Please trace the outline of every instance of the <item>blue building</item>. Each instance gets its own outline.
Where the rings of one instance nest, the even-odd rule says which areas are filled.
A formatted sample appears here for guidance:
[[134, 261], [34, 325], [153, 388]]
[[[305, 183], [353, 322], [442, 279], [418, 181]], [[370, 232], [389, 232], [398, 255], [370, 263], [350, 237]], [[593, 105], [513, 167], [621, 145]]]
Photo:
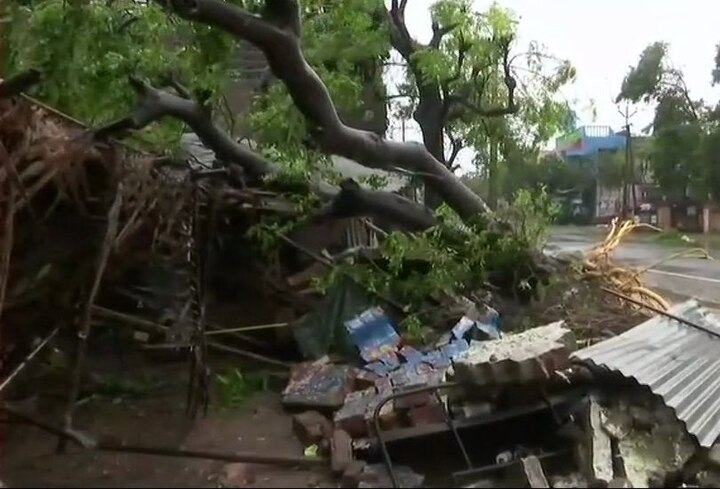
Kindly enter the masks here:
[[564, 159], [571, 160], [577, 158], [592, 158], [602, 151], [609, 151], [624, 150], [626, 145], [625, 131], [615, 132], [608, 126], [601, 126], [593, 125], [591, 126], [583, 126], [561, 137], [556, 140], [556, 150]]
[[[626, 135], [624, 131], [614, 132], [611, 127], [594, 125], [579, 127], [557, 139], [555, 147], [555, 153], [568, 163], [583, 166], [588, 165], [596, 175], [598, 157], [601, 152], [607, 152], [624, 151], [626, 147]], [[587, 188], [576, 190], [576, 194], [572, 201], [574, 208], [579, 206], [587, 209], [582, 213], [594, 221], [599, 222], [608, 220], [620, 213], [622, 206], [622, 188], [604, 188], [596, 178], [594, 184]]]

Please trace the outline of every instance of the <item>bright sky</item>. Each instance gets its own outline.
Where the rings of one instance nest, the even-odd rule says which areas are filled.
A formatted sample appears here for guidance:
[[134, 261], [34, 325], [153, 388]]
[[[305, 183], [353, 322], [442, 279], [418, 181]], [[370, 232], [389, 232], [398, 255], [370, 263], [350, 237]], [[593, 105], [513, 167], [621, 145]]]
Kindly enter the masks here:
[[[556, 57], [569, 59], [578, 71], [577, 81], [563, 92], [578, 113], [581, 124], [609, 125], [618, 130], [623, 123], [623, 119], [613, 101], [629, 66], [635, 64], [642, 50], [653, 41], [664, 41], [670, 43], [670, 58], [674, 66], [683, 70], [692, 96], [714, 102], [720, 98], [720, 86], [711, 87], [710, 83], [716, 44], [720, 43], [720, 30], [717, 23], [720, 18], [720, 0], [499, 0], [499, 4], [514, 11], [520, 17], [519, 36], [515, 49], [520, 52], [532, 41], [539, 41]], [[429, 9], [434, 0], [409, 0], [406, 12], [406, 22], [411, 33], [420, 41], [427, 42], [431, 36]], [[637, 113], [632, 119], [633, 131], [639, 131], [652, 120], [652, 108], [637, 106]], [[475, 8], [481, 11], [487, 9], [492, 0], [475, 0]], [[593, 120], [591, 104], [595, 106], [597, 117]]]

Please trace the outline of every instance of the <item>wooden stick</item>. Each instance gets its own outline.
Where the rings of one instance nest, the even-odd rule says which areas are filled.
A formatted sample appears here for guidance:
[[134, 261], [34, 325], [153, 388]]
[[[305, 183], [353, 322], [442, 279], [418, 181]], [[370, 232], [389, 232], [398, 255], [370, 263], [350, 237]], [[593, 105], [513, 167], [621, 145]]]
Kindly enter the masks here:
[[[94, 306], [93, 310], [112, 318], [117, 319], [136, 326], [163, 332], [166, 332], [169, 328], [165, 326], [140, 318], [127, 314], [117, 312], [98, 306]], [[286, 370], [292, 366], [288, 363], [284, 362], [266, 356], [214, 342], [210, 341], [207, 346], [223, 352], [231, 353], [258, 361], [281, 367]]]
[[[118, 184], [114, 200], [108, 212], [108, 222], [105, 237], [101, 248], [94, 280], [92, 287], [84, 308], [78, 335], [79, 344], [66, 411], [64, 417], [65, 429], [71, 429], [73, 416], [82, 378], [87, 352], [87, 342], [90, 332], [91, 325], [92, 307], [98, 294], [104, 273], [118, 232], [120, 212], [122, 205], [122, 185]], [[60, 438], [58, 448], [60, 452], [64, 451], [66, 444], [66, 438]]]
[[205, 334], [206, 336], [226, 334], [240, 332], [263, 330], [270, 329], [274, 329], [286, 327], [291, 324], [287, 322], [281, 322], [279, 323], [275, 323], [260, 325], [248, 326], [226, 329], [217, 330], [213, 331], [206, 331]]
[[[163, 333], [167, 331], [167, 327], [139, 317], [105, 308], [94, 304], [93, 309], [94, 312], [110, 319], [114, 319], [122, 322], [144, 328], [158, 331]], [[264, 342], [237, 332], [235, 333], [228, 333], [241, 340], [259, 347], [264, 347], [269, 346]], [[224, 330], [220, 326], [210, 323], [206, 323], [206, 326], [218, 330]]]
[[53, 329], [51, 333], [44, 338], [37, 347], [30, 352], [15, 368], [0, 385], [0, 392], [2, 392], [22, 370], [24, 370], [37, 354], [54, 338], [61, 328], [60, 324]]

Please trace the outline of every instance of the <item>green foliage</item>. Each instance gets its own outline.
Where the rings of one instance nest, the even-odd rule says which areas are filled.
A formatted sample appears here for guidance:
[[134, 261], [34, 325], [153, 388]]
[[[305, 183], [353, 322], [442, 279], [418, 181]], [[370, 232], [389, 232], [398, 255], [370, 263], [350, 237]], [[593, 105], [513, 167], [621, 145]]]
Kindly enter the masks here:
[[535, 247], [539, 247], [544, 244], [550, 224], [556, 219], [560, 212], [560, 206], [554, 202], [543, 185], [537, 190], [521, 189], [517, 191], [511, 205], [501, 211], [505, 218], [511, 225], [519, 243], [528, 243]]
[[[365, 117], [369, 102], [375, 99], [381, 101], [380, 107], [384, 107], [384, 86], [382, 80], [382, 61], [388, 54], [390, 48], [388, 32], [380, 0], [353, 0], [344, 5], [329, 3], [325, 0], [308, 0], [303, 2], [303, 51], [308, 62], [316, 71], [325, 84], [340, 114], [356, 117]], [[266, 94], [256, 97], [253, 111], [249, 120], [255, 140], [262, 146], [275, 146], [283, 155], [278, 161], [283, 162], [288, 158], [293, 159], [304, 152], [303, 140], [307, 133], [305, 120], [294, 105], [283, 84], [275, 83]], [[367, 94], [368, 86], [376, 93]]]
[[[7, 69], [10, 73], [33, 67], [42, 70], [43, 82], [36, 87], [36, 94], [43, 101], [81, 120], [94, 124], [111, 120], [127, 114], [137, 99], [128, 82], [128, 75], [137, 74], [156, 79], [173, 69], [182, 80], [195, 88], [206, 90], [211, 94], [211, 102], [216, 101], [225, 86], [227, 66], [233, 52], [234, 40], [218, 30], [198, 24], [172, 22], [154, 3], [144, 5], [130, 0], [74, 2], [43, 0], [27, 6], [15, 1], [8, 2], [3, 20]], [[164, 121], [149, 133], [149, 139], [159, 145], [166, 146], [176, 143], [181, 133], [181, 125], [174, 121]]]
[[641, 54], [637, 65], [630, 69], [623, 81], [617, 101], [628, 100], [636, 103], [642, 100], [648, 102], [654, 97], [667, 73], [667, 68], [665, 64], [668, 47], [667, 43], [661, 42], [655, 42], [645, 48]]
[[[658, 41], [647, 47], [641, 55], [637, 66], [631, 69], [623, 82], [618, 100], [656, 102], [653, 126], [652, 150], [647, 155], [655, 180], [666, 195], [676, 197], [691, 195], [705, 199], [709, 192], [716, 195], [719, 190], [715, 141], [717, 126], [716, 113], [700, 101], [693, 100], [686, 86], [682, 72], [671, 67], [667, 59], [667, 44]], [[718, 81], [718, 65], [720, 54], [716, 58], [712, 76], [713, 84]]]
[[216, 374], [217, 390], [220, 406], [227, 409], [237, 408], [254, 395], [268, 390], [268, 377], [260, 375], [244, 374], [238, 368], [230, 369], [223, 374]]

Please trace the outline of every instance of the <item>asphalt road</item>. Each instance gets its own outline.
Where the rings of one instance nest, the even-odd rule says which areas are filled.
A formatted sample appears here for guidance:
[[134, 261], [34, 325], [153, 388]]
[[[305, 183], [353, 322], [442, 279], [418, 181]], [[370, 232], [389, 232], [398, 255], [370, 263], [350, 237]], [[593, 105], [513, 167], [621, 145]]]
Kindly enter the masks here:
[[[716, 253], [716, 261], [696, 258], [679, 258], [660, 265], [647, 272], [643, 277], [644, 282], [651, 287], [670, 294], [678, 299], [693, 297], [709, 305], [720, 306], [720, 253]], [[603, 228], [591, 227], [576, 227], [555, 227], [551, 231], [547, 247], [548, 251], [575, 252], [585, 252], [601, 241], [607, 231]], [[620, 244], [613, 254], [613, 258], [620, 263], [640, 268], [653, 265], [680, 249], [651, 243], [628, 242]]]

